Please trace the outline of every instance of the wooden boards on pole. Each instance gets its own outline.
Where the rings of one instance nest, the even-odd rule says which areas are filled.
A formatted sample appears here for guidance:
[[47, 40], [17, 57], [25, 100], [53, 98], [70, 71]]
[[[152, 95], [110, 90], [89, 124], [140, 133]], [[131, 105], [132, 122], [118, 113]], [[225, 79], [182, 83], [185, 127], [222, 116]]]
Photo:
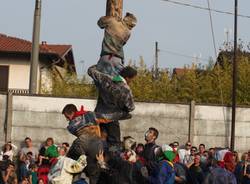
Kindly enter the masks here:
[[107, 0], [106, 9], [106, 16], [112, 16], [122, 18], [123, 4], [123, 0]]

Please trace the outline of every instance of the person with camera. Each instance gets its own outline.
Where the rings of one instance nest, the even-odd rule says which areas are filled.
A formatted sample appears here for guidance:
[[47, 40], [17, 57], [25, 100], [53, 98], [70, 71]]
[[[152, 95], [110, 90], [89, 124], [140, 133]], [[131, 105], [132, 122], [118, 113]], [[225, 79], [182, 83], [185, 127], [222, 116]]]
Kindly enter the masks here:
[[1, 175], [2, 183], [5, 184], [16, 184], [18, 183], [17, 176], [15, 172], [15, 164], [12, 162], [10, 162], [7, 167], [6, 170], [1, 171]]

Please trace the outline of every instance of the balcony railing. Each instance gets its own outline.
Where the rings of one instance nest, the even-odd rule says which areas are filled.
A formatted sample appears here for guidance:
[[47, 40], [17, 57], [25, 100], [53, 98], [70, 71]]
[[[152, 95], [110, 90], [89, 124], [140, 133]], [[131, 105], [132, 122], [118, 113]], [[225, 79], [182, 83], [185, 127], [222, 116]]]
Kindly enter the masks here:
[[29, 90], [27, 89], [19, 89], [15, 88], [12, 88], [8, 89], [9, 94], [10, 93], [19, 94], [28, 94], [29, 92]]

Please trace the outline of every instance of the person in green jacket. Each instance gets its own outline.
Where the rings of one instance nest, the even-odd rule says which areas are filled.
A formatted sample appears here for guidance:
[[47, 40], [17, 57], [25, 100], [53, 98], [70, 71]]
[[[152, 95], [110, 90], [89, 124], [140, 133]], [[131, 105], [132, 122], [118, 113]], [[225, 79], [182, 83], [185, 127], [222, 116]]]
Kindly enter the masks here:
[[48, 147], [47, 148], [45, 152], [45, 157], [48, 157], [49, 159], [53, 158], [57, 158], [59, 156], [58, 152], [57, 147], [54, 143], [54, 142], [53, 138], [49, 137], [51, 138], [47, 138], [46, 143]]

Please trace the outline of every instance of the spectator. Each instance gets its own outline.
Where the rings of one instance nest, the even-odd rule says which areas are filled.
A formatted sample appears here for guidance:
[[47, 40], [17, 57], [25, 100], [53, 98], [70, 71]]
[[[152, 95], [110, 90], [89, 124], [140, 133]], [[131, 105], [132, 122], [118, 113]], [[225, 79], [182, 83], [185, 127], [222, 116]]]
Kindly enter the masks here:
[[0, 161], [4, 159], [3, 158], [5, 155], [9, 157], [7, 158], [11, 161], [13, 161], [13, 159], [15, 152], [17, 149], [17, 147], [13, 144], [10, 142], [6, 143], [3, 147], [2, 152], [0, 154]]
[[202, 164], [206, 164], [207, 160], [207, 153], [205, 148], [205, 144], [200, 144], [199, 147], [199, 153], [201, 157], [201, 162]]
[[201, 157], [199, 153], [197, 153], [194, 158], [194, 162], [189, 169], [189, 182], [193, 184], [202, 184], [202, 183], [204, 179], [205, 175], [202, 169], [201, 164]]
[[146, 143], [144, 149], [143, 156], [146, 162], [146, 166], [148, 170], [150, 176], [153, 169], [154, 171], [154, 167], [158, 166], [157, 165], [157, 160], [155, 156], [155, 152], [158, 147], [159, 149], [159, 147], [155, 142], [159, 135], [159, 133], [157, 129], [153, 127], [150, 127], [145, 134], [145, 139]]
[[233, 151], [233, 160], [235, 167], [237, 164], [240, 160], [239, 161], [239, 156], [237, 151]]
[[127, 136], [123, 138], [123, 147], [125, 151], [129, 151], [133, 150], [134, 151], [136, 147], [136, 142], [134, 138], [130, 136]]
[[[233, 173], [232, 172], [234, 169], [233, 158], [233, 154], [227, 150], [220, 150], [215, 154], [219, 156], [216, 156], [216, 158], [219, 159], [217, 163], [219, 164], [218, 165], [211, 169], [209, 173], [206, 177], [204, 183], [205, 184], [236, 184], [237, 182], [235, 177]], [[224, 163], [224, 164], [221, 163], [225, 162]]]
[[176, 151], [179, 149], [179, 142], [176, 141], [171, 144], [173, 144], [173, 148], [175, 152]]
[[45, 142], [41, 147], [39, 151], [39, 155], [38, 159], [39, 163], [38, 161], [38, 166], [45, 165], [49, 165], [49, 158], [45, 156], [47, 148], [49, 147], [49, 145], [47, 141], [45, 141]]
[[186, 165], [187, 164], [191, 162], [192, 162], [190, 154], [191, 154], [191, 149], [192, 145], [191, 142], [187, 141], [189, 142], [186, 142], [185, 147], [184, 149], [181, 149], [178, 151], [180, 162]]
[[173, 142], [175, 143], [170, 143], [169, 146], [172, 147], [173, 151], [175, 154], [176, 155], [173, 161], [175, 163], [179, 162], [178, 163], [180, 162], [179, 153], [178, 155], [179, 147], [179, 142]]
[[67, 152], [68, 152], [68, 151], [70, 147], [70, 146], [68, 142], [64, 142], [63, 141], [62, 146], [66, 148]]
[[188, 170], [187, 166], [179, 162], [174, 162], [175, 178], [175, 184], [186, 184], [187, 182], [187, 170]]
[[29, 183], [32, 184], [37, 184], [38, 182], [38, 175], [37, 170], [38, 172], [38, 166], [35, 164], [30, 164], [29, 167], [29, 172], [30, 170], [29, 177]]
[[166, 145], [163, 145], [162, 148], [158, 149], [163, 153], [156, 154], [158, 155], [158, 159], [160, 160], [158, 164], [158, 167], [153, 171], [151, 176], [149, 176], [149, 180], [150, 184], [174, 184], [175, 180], [175, 173], [174, 169], [173, 160], [175, 158], [175, 154], [170, 146]]
[[195, 155], [196, 154], [198, 149], [196, 148], [198, 147], [192, 146], [191, 149], [190, 154], [192, 158], [193, 156], [193, 160]]
[[9, 160], [7, 155], [5, 155], [3, 160], [1, 161], [0, 162], [0, 171], [2, 171], [6, 170], [9, 165], [12, 161]]
[[216, 167], [217, 163], [217, 161], [215, 157], [215, 148], [209, 148], [207, 161], [205, 166], [204, 164], [203, 166], [205, 167], [203, 167], [206, 174], [207, 175], [210, 171], [212, 169], [215, 167]]
[[53, 138], [49, 138], [51, 137], [47, 138], [43, 146], [40, 148], [39, 153], [39, 160], [37, 174], [39, 179], [42, 178], [44, 183], [47, 184], [48, 182], [48, 178], [47, 176], [49, 172], [50, 168], [50, 159], [55, 158], [58, 156], [58, 152], [56, 146], [55, 147]]
[[241, 162], [240, 162], [236, 165], [235, 172], [234, 171], [237, 181], [237, 183], [244, 184], [250, 184], [250, 152], [248, 153], [244, 153], [242, 156]]
[[45, 184], [49, 183], [48, 182], [48, 174], [50, 169], [49, 165], [43, 165], [43, 164], [39, 166], [37, 172], [38, 178], [39, 180], [42, 179], [42, 182]]
[[200, 144], [199, 147], [199, 154], [201, 155], [206, 151], [205, 146], [204, 144]]
[[243, 173], [242, 184], [250, 184], [250, 162], [248, 161], [249, 162], [245, 162], [243, 169]]
[[45, 184], [44, 180], [41, 178], [38, 180], [38, 184]]
[[18, 180], [20, 182], [22, 182], [24, 178], [27, 178], [29, 176], [28, 167], [30, 163], [30, 157], [32, 160], [32, 152], [27, 152], [29, 153], [25, 154], [20, 158], [23, 160], [19, 160], [19, 164], [18, 171], [19, 171]]
[[140, 184], [147, 184], [148, 182], [147, 177], [148, 179], [148, 172], [146, 166], [145, 159], [143, 157], [144, 145], [141, 143], [139, 143], [136, 148], [135, 150], [136, 154], [136, 162], [134, 166], [134, 170], [133, 177], [136, 181], [138, 184], [142, 183]]
[[15, 172], [15, 164], [12, 162], [10, 162], [6, 169], [7, 170], [2, 171], [1, 173], [3, 180], [4, 184], [16, 184], [18, 183], [17, 176]]
[[108, 163], [110, 170], [110, 174], [109, 172], [110, 177], [108, 177], [106, 183], [115, 183], [113, 184], [120, 183], [130, 183], [137, 184], [137, 179], [139, 178], [135, 179], [133, 178], [134, 176], [133, 175], [135, 172], [136, 153], [132, 150], [135, 146], [135, 140], [131, 137], [129, 136], [124, 138], [123, 149], [123, 150], [120, 155], [113, 156], [111, 151], [108, 154], [108, 158], [107, 156]]
[[25, 178], [22, 178], [21, 184], [29, 184], [29, 178], [27, 177], [23, 177]]
[[[73, 174], [78, 173], [79, 173], [85, 168], [87, 164], [86, 157], [85, 155], [80, 156], [78, 160], [76, 161], [69, 158], [65, 156], [67, 151], [65, 147], [60, 147], [59, 150], [60, 155], [58, 158], [57, 162], [52, 166], [48, 176], [50, 184], [58, 184], [56, 183], [64, 184], [72, 184]], [[83, 183], [87, 183], [85, 181], [81, 179]]]
[[138, 143], [135, 150], [136, 154], [142, 157], [143, 155], [144, 149], [144, 145], [142, 143]]
[[26, 146], [21, 149], [20, 154], [20, 160], [22, 160], [22, 157], [28, 153], [28, 152], [32, 152], [32, 156], [34, 160], [37, 160], [38, 158], [38, 149], [34, 147], [33, 148], [33, 144], [31, 138], [27, 137], [26, 137], [24, 141]]
[[49, 137], [48, 139], [47, 137], [46, 143], [47, 149], [46, 147], [45, 153], [45, 157], [48, 157], [49, 159], [53, 158], [57, 158], [59, 155], [57, 149], [57, 147], [54, 143], [54, 142], [53, 138]]
[[224, 157], [224, 163], [225, 169], [232, 173], [234, 172], [235, 168], [234, 154], [231, 152], [227, 152]]
[[209, 148], [208, 154], [209, 152], [209, 157], [210, 157], [214, 158], [215, 156], [215, 149], [213, 148]]

